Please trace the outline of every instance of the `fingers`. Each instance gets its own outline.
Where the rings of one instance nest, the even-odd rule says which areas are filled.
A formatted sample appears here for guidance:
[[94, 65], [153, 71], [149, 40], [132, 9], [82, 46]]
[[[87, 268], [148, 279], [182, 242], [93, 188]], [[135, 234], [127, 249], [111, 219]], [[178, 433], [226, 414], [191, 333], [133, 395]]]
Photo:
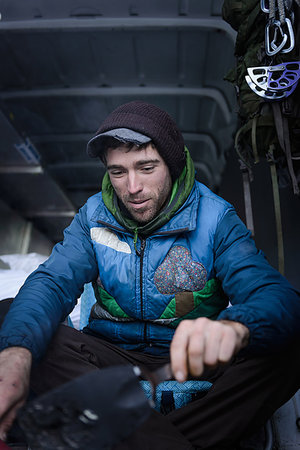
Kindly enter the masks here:
[[[207, 351], [207, 337], [205, 327], [205, 322], [200, 322], [196, 323], [196, 320], [193, 325], [193, 329], [189, 326], [190, 335], [189, 344], [187, 350], [188, 370], [191, 375], [196, 377], [201, 375], [204, 369], [205, 359], [205, 355]], [[192, 325], [187, 322], [187, 326]]]
[[197, 377], [201, 376], [205, 367], [214, 367], [219, 364], [228, 362], [241, 347], [241, 337], [240, 330], [248, 330], [245, 326], [240, 324], [236, 327], [234, 322], [226, 321], [226, 323], [219, 321], [215, 321], [205, 318], [201, 318], [194, 320], [185, 320], [180, 323], [174, 335], [171, 345], [171, 365], [175, 378], [179, 381], [183, 381], [187, 379], [188, 374]]
[[227, 327], [227, 328], [223, 330], [222, 338], [220, 342], [220, 346], [219, 350], [218, 361], [221, 363], [225, 363], [229, 361], [233, 356], [236, 352], [237, 345], [237, 341], [235, 331], [231, 328]]
[[0, 352], [0, 438], [4, 439], [7, 432], [11, 426], [16, 416], [18, 410], [25, 402], [27, 395], [29, 384], [31, 361], [31, 353], [26, 349], [15, 347], [11, 347]]
[[170, 351], [171, 363], [172, 371], [177, 381], [182, 382], [186, 380], [188, 373], [188, 365], [187, 354], [189, 342], [189, 329], [187, 321], [182, 321], [177, 328], [171, 343]]
[[16, 417], [18, 409], [25, 403], [25, 395], [22, 386], [21, 393], [17, 387], [17, 383], [5, 383], [2, 387], [2, 381], [0, 384], [0, 394], [1, 398], [0, 413], [0, 439], [6, 441], [6, 435], [13, 423]]
[[4, 441], [6, 440], [7, 434], [7, 433], [11, 427], [16, 417], [18, 410], [23, 406], [24, 402], [19, 402], [8, 411], [2, 419], [0, 425], [0, 438]]

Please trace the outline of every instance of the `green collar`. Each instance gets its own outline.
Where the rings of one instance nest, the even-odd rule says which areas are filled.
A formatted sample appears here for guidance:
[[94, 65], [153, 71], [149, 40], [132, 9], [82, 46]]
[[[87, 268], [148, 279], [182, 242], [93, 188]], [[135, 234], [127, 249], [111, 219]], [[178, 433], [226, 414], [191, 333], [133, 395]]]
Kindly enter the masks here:
[[186, 158], [186, 165], [181, 174], [176, 180], [173, 185], [170, 200], [167, 206], [151, 221], [140, 227], [134, 220], [123, 215], [119, 206], [117, 197], [115, 193], [107, 171], [105, 174], [102, 183], [102, 197], [105, 205], [119, 223], [128, 230], [134, 233], [136, 242], [138, 235], [146, 236], [151, 234], [155, 230], [161, 227], [171, 219], [179, 208], [184, 204], [190, 193], [194, 183], [195, 174], [194, 165], [187, 148], [185, 148]]

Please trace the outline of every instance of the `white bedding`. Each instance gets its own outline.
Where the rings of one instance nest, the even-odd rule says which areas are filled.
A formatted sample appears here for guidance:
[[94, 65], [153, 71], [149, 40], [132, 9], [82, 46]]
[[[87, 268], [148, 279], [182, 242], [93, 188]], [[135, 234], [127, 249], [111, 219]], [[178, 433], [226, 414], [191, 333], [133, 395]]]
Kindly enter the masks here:
[[[31, 253], [27, 254], [20, 254], [0, 255], [0, 267], [6, 267], [4, 268], [0, 268], [0, 300], [8, 298], [14, 298], [30, 273], [34, 271], [37, 267], [47, 259], [47, 256], [35, 253]], [[70, 315], [74, 328], [79, 328], [80, 316], [80, 299], [79, 299], [76, 306]]]

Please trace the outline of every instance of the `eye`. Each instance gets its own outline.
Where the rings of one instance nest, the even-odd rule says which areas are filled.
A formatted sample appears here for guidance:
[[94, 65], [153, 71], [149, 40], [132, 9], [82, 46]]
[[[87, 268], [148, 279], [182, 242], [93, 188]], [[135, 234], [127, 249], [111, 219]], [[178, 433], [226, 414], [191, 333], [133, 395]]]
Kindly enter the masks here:
[[117, 169], [113, 170], [109, 172], [111, 176], [115, 177], [119, 177], [123, 175], [124, 173], [124, 171], [120, 170], [115, 170]]
[[154, 166], [153, 165], [151, 166], [146, 166], [142, 168], [141, 167], [142, 172], [147, 173], [152, 172], [154, 170]]

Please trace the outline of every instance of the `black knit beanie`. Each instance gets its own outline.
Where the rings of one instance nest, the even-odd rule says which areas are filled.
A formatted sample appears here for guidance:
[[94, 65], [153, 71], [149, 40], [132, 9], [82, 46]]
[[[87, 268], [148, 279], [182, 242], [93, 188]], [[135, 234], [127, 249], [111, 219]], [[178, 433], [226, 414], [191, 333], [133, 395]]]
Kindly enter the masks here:
[[183, 136], [174, 121], [165, 111], [154, 105], [141, 101], [133, 101], [128, 103], [121, 105], [108, 115], [97, 131], [95, 135], [89, 142], [87, 148], [87, 152], [89, 156], [94, 157], [100, 156], [103, 149], [97, 142], [96, 136], [99, 136], [99, 140], [101, 139], [100, 134], [114, 129], [125, 128], [138, 132], [147, 136], [151, 139], [160, 155], [164, 160], [168, 167], [173, 181], [180, 175], [185, 165], [185, 156]]

